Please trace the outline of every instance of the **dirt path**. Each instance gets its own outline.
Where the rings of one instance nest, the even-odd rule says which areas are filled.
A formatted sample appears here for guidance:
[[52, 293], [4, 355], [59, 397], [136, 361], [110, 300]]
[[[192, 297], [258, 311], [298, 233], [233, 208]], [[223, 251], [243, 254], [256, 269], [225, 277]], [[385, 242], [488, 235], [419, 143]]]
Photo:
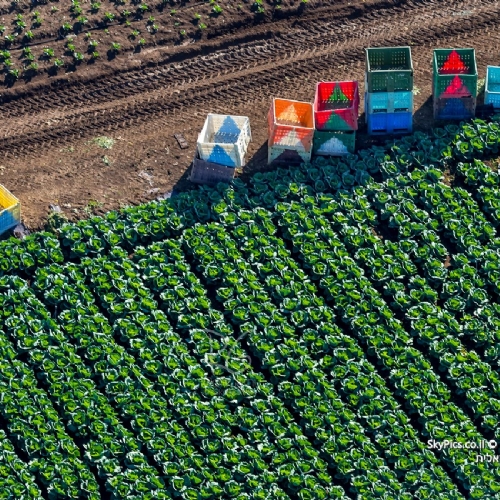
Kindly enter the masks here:
[[[245, 173], [266, 167], [266, 115], [272, 96], [312, 101], [315, 83], [320, 80], [364, 80], [364, 47], [411, 45], [415, 71], [415, 84], [419, 91], [415, 98], [415, 124], [418, 129], [432, 127], [431, 94], [431, 59], [433, 47], [475, 47], [481, 79], [488, 64], [500, 64], [500, 34], [497, 28], [500, 17], [500, 0], [455, 1], [431, 1], [373, 2], [370, 6], [345, 1], [344, 12], [339, 6], [308, 8], [301, 16], [247, 28], [213, 38], [208, 45], [156, 50], [154, 67], [140, 67], [141, 62], [134, 53], [113, 74], [104, 64], [99, 77], [75, 76], [54, 86], [48, 81], [2, 92], [0, 132], [0, 181], [22, 200], [24, 220], [32, 227], [41, 227], [50, 203], [58, 202], [69, 217], [80, 217], [89, 200], [98, 200], [101, 211], [152, 199], [175, 186], [188, 187], [185, 175], [195, 149], [195, 142], [207, 113], [216, 112], [250, 116], [253, 138], [249, 153], [252, 158]], [[92, 140], [100, 135], [115, 139], [112, 149], [103, 149]], [[177, 132], [182, 132], [191, 146], [182, 151], [172, 135]], [[360, 130], [359, 143], [367, 140]]]

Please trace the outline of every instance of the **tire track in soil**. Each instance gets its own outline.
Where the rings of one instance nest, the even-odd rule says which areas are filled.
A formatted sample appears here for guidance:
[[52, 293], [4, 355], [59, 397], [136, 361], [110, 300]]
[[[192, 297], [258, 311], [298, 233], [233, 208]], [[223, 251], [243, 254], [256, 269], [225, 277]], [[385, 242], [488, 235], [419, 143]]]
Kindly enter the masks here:
[[[327, 37], [331, 37], [334, 28], [338, 28], [338, 20], [334, 23], [326, 23], [321, 29], [316, 28], [315, 36], [311, 38], [311, 32], [307, 33], [300, 27], [295, 29], [293, 33], [282, 36], [281, 40], [275, 43], [263, 43], [259, 41], [248, 44], [241, 48], [235, 47], [208, 55], [198, 57], [185, 63], [174, 63], [163, 69], [155, 72], [143, 73], [137, 70], [113, 77], [101, 82], [90, 82], [83, 90], [83, 94], [78, 96], [78, 84], [68, 89], [59, 87], [54, 99], [48, 99], [44, 96], [30, 98], [29, 104], [40, 109], [47, 109], [60, 108], [62, 104], [69, 105], [74, 104], [83, 105], [83, 101], [92, 101], [99, 97], [98, 102], [111, 100], [116, 89], [115, 85], [119, 87], [119, 92], [129, 95], [135, 94], [144, 89], [167, 84], [183, 87], [187, 83], [193, 83], [219, 76], [232, 72], [236, 69], [240, 71], [258, 66], [261, 62], [276, 54], [285, 45], [295, 46], [296, 50], [289, 53], [289, 58], [301, 51], [297, 49], [307, 43], [313, 47], [317, 47], [315, 42], [323, 40], [323, 45]], [[22, 116], [29, 111], [34, 112], [33, 108], [27, 109], [17, 98], [15, 101], [5, 102], [2, 107], [4, 116]], [[367, 19], [381, 17], [375, 13], [367, 16]], [[186, 73], [190, 77], [186, 83]], [[232, 62], [240, 61], [239, 66]], [[245, 60], [245, 64], [240, 63]]]
[[[32, 156], [38, 147], [50, 141], [52, 145], [105, 130], [115, 130], [127, 123], [139, 123], [161, 114], [182, 114], [182, 109], [193, 108], [202, 110], [212, 101], [232, 97], [236, 101], [256, 101], [262, 93], [262, 86], [278, 89], [283, 88], [283, 76], [298, 80], [306, 70], [309, 75], [313, 72], [332, 68], [335, 63], [363, 60], [364, 48], [369, 45], [407, 45], [410, 40], [417, 39], [419, 45], [448, 36], [466, 35], [496, 25], [500, 8], [500, 1], [485, 1], [475, 4], [474, 9], [467, 17], [463, 16], [450, 27], [450, 17], [468, 4], [464, 2], [447, 3], [444, 9], [436, 10], [436, 3], [416, 6], [416, 11], [405, 11], [394, 25], [393, 9], [369, 16], [376, 19], [366, 24], [363, 17], [349, 23], [342, 34], [332, 33], [332, 23], [327, 22], [317, 28], [316, 36], [302, 32], [302, 38], [290, 34], [297, 44], [303, 43], [303, 37], [307, 36], [309, 41], [304, 50], [296, 49], [265, 65], [260, 63], [271, 53], [280, 55], [279, 48], [286, 44], [283, 40], [246, 47], [229, 53], [219, 53], [174, 65], [173, 70], [168, 67], [149, 73], [145, 83], [138, 86], [135, 82], [139, 75], [131, 74], [132, 79], [124, 82], [122, 77], [114, 78], [105, 83], [117, 83], [120, 99], [108, 100], [116, 95], [114, 87], [106, 91], [100, 82], [98, 90], [86, 91], [81, 95], [70, 88], [68, 96], [62, 96], [62, 102], [67, 106], [77, 104], [76, 109], [54, 111], [50, 114], [33, 114], [37, 107], [47, 105], [44, 96], [30, 99], [30, 115], [28, 124], [24, 114], [20, 120], [6, 119], [0, 129], [4, 137], [0, 150], [5, 158], [21, 155]], [[176, 86], [180, 74], [201, 67], [187, 85], [184, 79]], [[214, 76], [207, 75], [205, 67], [209, 59]], [[19, 106], [18, 102], [6, 103], [5, 116], [9, 115], [8, 105]], [[323, 42], [319, 48], [313, 49], [316, 38]], [[245, 57], [253, 59], [242, 65], [241, 60]], [[87, 107], [85, 98], [95, 104]], [[243, 70], [234, 70], [235, 65], [243, 66]], [[411, 29], [406, 25], [411, 18]], [[178, 123], [186, 122], [179, 116]], [[143, 93], [136, 95], [138, 87]], [[381, 23], [379, 17], [388, 19]], [[325, 40], [325, 32], [330, 34]]]
[[[48, 97], [44, 95], [29, 98], [29, 108], [17, 100], [4, 103], [2, 109], [4, 117], [21, 116], [27, 113], [36, 113], [37, 108], [41, 110], [61, 108], [61, 104], [67, 105], [76, 104], [83, 107], [86, 101], [96, 103], [112, 99], [114, 92], [131, 95], [145, 89], [150, 89], [168, 84], [181, 87], [186, 83], [184, 75], [189, 74], [189, 84], [234, 72], [239, 61], [238, 71], [257, 67], [271, 56], [282, 53], [283, 47], [295, 47], [295, 50], [286, 52], [288, 59], [303, 54], [312, 53], [318, 49], [318, 42], [323, 50], [334, 45], [346, 44], [349, 40], [348, 36], [335, 32], [339, 27], [339, 21], [327, 22], [314, 27], [313, 34], [308, 26], [301, 27], [307, 21], [297, 20], [295, 24], [299, 27], [276, 42], [256, 42], [240, 49], [235, 48], [196, 58], [185, 63], [177, 64], [146, 74], [135, 71], [99, 82], [93, 82], [82, 89], [83, 93], [79, 95], [77, 85], [70, 89], [58, 88], [55, 96]], [[438, 0], [423, 5], [417, 3], [415, 8], [417, 12], [396, 7], [391, 8], [389, 12], [385, 11], [373, 12], [354, 21], [346, 23], [340, 27], [342, 32], [349, 31], [352, 38], [352, 32], [357, 32], [357, 37], [367, 39], [376, 32], [381, 32], [390, 27], [387, 23], [371, 27], [369, 32], [361, 28], [364, 17], [375, 22], [380, 18], [400, 14], [418, 20], [420, 16], [414, 17], [421, 9], [424, 13], [423, 18], [429, 16], [434, 18], [451, 14], [467, 4], [459, 1], [457, 6], [443, 11], [437, 9]], [[496, 1], [482, 0], [481, 4], [490, 5]], [[245, 65], [240, 63], [246, 61]]]

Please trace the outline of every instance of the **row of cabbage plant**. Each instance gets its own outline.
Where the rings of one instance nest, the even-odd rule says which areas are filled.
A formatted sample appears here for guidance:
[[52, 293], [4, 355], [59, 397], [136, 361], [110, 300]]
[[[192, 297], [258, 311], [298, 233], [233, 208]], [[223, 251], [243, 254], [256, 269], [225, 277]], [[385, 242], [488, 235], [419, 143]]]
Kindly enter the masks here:
[[[2, 315], [4, 330], [14, 344], [17, 351], [27, 356], [29, 364], [37, 373], [53, 404], [66, 426], [73, 436], [85, 439], [84, 447], [86, 460], [97, 468], [98, 475], [106, 477], [107, 488], [118, 498], [123, 498], [124, 490], [132, 498], [152, 489], [157, 489], [157, 472], [149, 466], [147, 460], [139, 451], [139, 445], [132, 434], [122, 423], [117, 413], [91, 379], [92, 373], [79, 356], [67, 337], [24, 281], [19, 278], [3, 278], [0, 282], [0, 298], [3, 302]], [[102, 459], [113, 457], [123, 460], [124, 468], [112, 470], [112, 477], [109, 477], [109, 470], [102, 466]]]
[[[210, 323], [206, 332], [198, 330], [200, 316], [208, 316], [209, 299], [202, 284], [191, 271], [178, 242], [170, 240], [147, 248], [138, 249], [133, 257], [142, 270], [146, 283], [160, 301], [164, 310], [175, 323], [189, 336], [193, 354], [201, 361], [208, 361], [213, 368], [213, 379], [215, 386], [228, 395], [223, 383], [225, 372], [231, 373], [237, 385], [230, 390], [228, 401], [236, 412], [241, 413], [245, 420], [236, 422], [243, 435], [247, 435], [249, 422], [262, 440], [268, 436], [268, 446], [274, 443], [275, 450], [270, 461], [276, 465], [268, 470], [272, 474], [277, 466], [276, 482], [293, 496], [297, 495], [301, 498], [315, 498], [340, 497], [344, 495], [341, 488], [332, 484], [332, 479], [327, 470], [327, 463], [321, 457], [321, 450], [314, 450], [311, 444], [302, 449], [308, 442], [293, 417], [273, 391], [273, 387], [266, 383], [266, 393], [259, 390], [265, 379], [254, 371], [241, 346], [231, 335], [233, 327], [225, 322]], [[256, 425], [260, 413], [264, 418], [265, 426], [259, 429]], [[294, 429], [295, 439], [285, 434], [286, 425]], [[220, 334], [220, 342], [210, 337], [209, 332]], [[293, 441], [303, 442], [301, 447], [292, 446]], [[293, 461], [285, 460], [285, 457], [296, 457]], [[265, 403], [266, 399], [274, 403], [270, 406]], [[195, 327], [196, 336], [191, 335]], [[254, 441], [253, 445], [258, 447], [259, 443]], [[276, 410], [278, 415], [272, 416]]]
[[[6, 424], [8, 436], [16, 447], [29, 457], [27, 468], [47, 490], [47, 494], [51, 499], [70, 498], [86, 498], [98, 500], [98, 485], [93, 474], [82, 461], [80, 450], [68, 434], [58, 414], [46, 392], [39, 388], [33, 371], [17, 359], [17, 351], [8, 338], [0, 330], [0, 393], [0, 412]], [[2, 310], [9, 309], [8, 300], [3, 294], [0, 299]], [[2, 291], [7, 294], [4, 287], [8, 285], [6, 277], [1, 279]], [[26, 477], [26, 485], [30, 486], [30, 481]]]
[[0, 430], [0, 498], [4, 500], [15, 498], [21, 500], [42, 500], [43, 496], [29, 467], [26, 463], [22, 461], [16, 453], [15, 449], [4, 430]]
[[[261, 392], [254, 395], [261, 416], [256, 418], [263, 423], [246, 437], [231, 438], [231, 428], [238, 426], [244, 429], [252, 415], [245, 415], [238, 403], [240, 388], [230, 377], [217, 376], [218, 389], [225, 388], [220, 395], [214, 394], [210, 384], [203, 383], [210, 374], [190, 355], [184, 342], [172, 332], [161, 311], [152, 310], [147, 313], [152, 327], [157, 321], [156, 328], [151, 333], [151, 341], [139, 337], [137, 328], [130, 343], [132, 352], [138, 355], [138, 364], [149, 377], [160, 382], [158, 386], [168, 397], [168, 406], [173, 409], [173, 429], [153, 425], [146, 431], [154, 434], [156, 443], [166, 440], [165, 447], [156, 457], [159, 465], [165, 460], [164, 472], [170, 474], [169, 482], [184, 498], [192, 498], [199, 493], [189, 485], [198, 486], [206, 498], [222, 493], [244, 499], [251, 491], [254, 498], [280, 497], [280, 491], [268, 478], [263, 482], [268, 488], [255, 491], [258, 480], [254, 476], [263, 474], [262, 463], [258, 461], [258, 448], [268, 442], [267, 454], [274, 450], [276, 463], [280, 464], [278, 480], [288, 479], [282, 476], [286, 473], [290, 475], [290, 485], [300, 486], [299, 477], [287, 465], [286, 454], [280, 446], [282, 440], [276, 440], [270, 422], [283, 428], [291, 423], [285, 412], [277, 413], [273, 408], [280, 400], [269, 401], [269, 392], [261, 382]], [[107, 312], [111, 312], [110, 303], [124, 302], [137, 303], [145, 298], [150, 306], [156, 302], [143, 282], [141, 289], [141, 298], [130, 296], [138, 291], [141, 280], [139, 269], [130, 262], [125, 252], [120, 259], [116, 250], [112, 261], [103, 258], [81, 263], [89, 282], [98, 298], [106, 296]], [[318, 484], [314, 489], [314, 476], [306, 476], [304, 480], [312, 489], [309, 495], [306, 490], [300, 494], [300, 498], [322, 498], [327, 494], [326, 489], [322, 494]], [[130, 315], [122, 311], [122, 316], [115, 316], [116, 307], [113, 314], [117, 335], [125, 324], [129, 326]], [[189, 291], [182, 284], [173, 288], [183, 296]], [[217, 451], [224, 451], [224, 461], [215, 461]], [[167, 280], [173, 287], [172, 279], [166, 274], [161, 273], [161, 279]], [[211, 407], [217, 411], [213, 418], [205, 412]], [[202, 319], [206, 310], [202, 309], [194, 320]], [[286, 451], [292, 455], [299, 452], [300, 448]], [[207, 301], [198, 303], [207, 308]], [[236, 474], [230, 471], [237, 464]], [[168, 447], [174, 445], [175, 455]], [[188, 283], [193, 280], [183, 274]], [[108, 296], [116, 293], [112, 302]], [[127, 334], [134, 333], [132, 329], [127, 329]], [[248, 468], [248, 474], [239, 472]], [[214, 489], [214, 482], [221, 485]], [[149, 389], [147, 393], [152, 394], [154, 389]], [[154, 266], [147, 269], [153, 273]], [[175, 429], [176, 435], [168, 432]], [[157, 398], [156, 406], [162, 399]]]
[[[396, 393], [404, 397], [411, 412], [419, 415], [425, 433], [435, 439], [463, 440], [468, 439], [479, 441], [483, 437], [461, 409], [452, 403], [450, 391], [436, 376], [420, 352], [411, 346], [411, 339], [377, 292], [373, 288], [369, 280], [365, 279], [354, 260], [348, 256], [338, 257], [339, 247], [347, 252], [342, 242], [332, 234], [329, 242], [318, 241], [318, 233], [322, 228], [319, 217], [306, 210], [311, 215], [305, 217], [300, 213], [305, 208], [298, 204], [281, 204], [277, 210], [283, 213], [290, 212], [296, 214], [293, 226], [289, 220], [286, 227], [295, 226], [291, 231], [302, 234], [302, 241], [297, 242], [291, 234], [284, 233], [298, 252], [306, 267], [314, 274], [313, 265], [324, 263], [329, 271], [320, 277], [320, 284], [352, 331], [390, 371], [390, 380]], [[498, 464], [487, 464], [491, 472], [484, 473], [485, 464], [477, 463], [471, 454], [458, 449], [441, 451], [440, 456], [455, 472], [457, 479], [469, 488], [471, 498], [493, 498], [500, 486]], [[349, 277], [357, 284], [354, 291], [345, 290], [344, 283]], [[311, 230], [307, 228], [304, 219], [317, 226]], [[309, 246], [303, 242], [305, 238], [310, 238]], [[495, 480], [490, 481], [490, 473], [494, 474]]]
[[[339, 392], [357, 416], [358, 420], [395, 470], [402, 481], [419, 498], [432, 498], [445, 492], [451, 498], [461, 498], [456, 488], [441, 468], [433, 466], [438, 461], [425, 447], [382, 379], [365, 357], [363, 352], [352, 338], [346, 336], [337, 328], [337, 347], [332, 351], [317, 352], [324, 364], [329, 361], [333, 376], [329, 381]], [[231, 233], [236, 240], [245, 259], [255, 264], [265, 288], [274, 299], [275, 303], [290, 314], [297, 311], [304, 312], [310, 321], [302, 327], [307, 327], [308, 338], [312, 340], [313, 346], [321, 343], [321, 332], [315, 329], [319, 321], [331, 322], [336, 317], [332, 310], [324, 305], [317, 295], [316, 287], [309, 281], [290, 254], [282, 240], [273, 235], [278, 229], [271, 223], [271, 213], [263, 220], [255, 214], [244, 212], [237, 213], [246, 221], [231, 228]], [[366, 396], [361, 397], [362, 390]]]
[[[422, 191], [410, 184], [400, 188], [391, 195], [395, 198], [411, 198], [411, 203], [399, 203], [398, 210], [408, 217], [415, 212], [414, 206], [419, 205], [424, 208], [427, 230], [438, 232], [442, 241], [445, 241], [457, 250], [451, 256], [448, 269], [443, 268], [443, 245], [438, 243], [437, 238], [433, 232], [434, 247], [440, 250], [430, 261], [435, 269], [430, 282], [439, 293], [444, 302], [444, 307], [460, 316], [463, 333], [475, 346], [483, 350], [485, 359], [497, 370], [499, 353], [497, 337], [500, 326], [500, 309], [496, 301], [499, 295], [498, 279], [500, 267], [498, 256], [500, 239], [495, 236], [495, 230], [486, 220], [469, 194], [462, 188], [450, 188], [441, 183], [433, 185], [425, 185]], [[396, 228], [398, 237], [403, 238], [401, 226]], [[474, 232], [483, 238], [474, 237]], [[429, 215], [434, 213], [434, 219]], [[439, 210], [432, 209], [440, 206]]]
[[[428, 346], [428, 351], [442, 366], [454, 386], [458, 387], [457, 394], [466, 396], [465, 402], [477, 412], [477, 417], [483, 419], [488, 430], [498, 430], [496, 416], [500, 402], [495, 396], [500, 392], [500, 380], [488, 365], [480, 360], [475, 352], [467, 352], [457, 336], [461, 335], [461, 326], [455, 317], [457, 297], [452, 296], [446, 300], [442, 309], [432, 302], [437, 300], [442, 283], [446, 283], [447, 271], [443, 264], [447, 251], [430, 225], [428, 214], [417, 208], [406, 192], [409, 186], [394, 193], [390, 199], [399, 206], [397, 213], [405, 213], [410, 217], [417, 212], [423, 212], [425, 216], [415, 215], [424, 222], [412, 222], [421, 226], [421, 234], [416, 233], [413, 239], [406, 239], [399, 233], [399, 246], [389, 241], [382, 241], [371, 233], [372, 227], [355, 219], [355, 208], [370, 203], [365, 196], [354, 193], [348, 200], [352, 209], [347, 212], [341, 198], [339, 203], [332, 200], [325, 210], [317, 204], [313, 206], [316, 214], [323, 213], [333, 220], [332, 229], [340, 233], [355, 259], [367, 272], [370, 277], [380, 284], [391, 278], [391, 292], [395, 291], [395, 302], [398, 308], [404, 311], [412, 326], [411, 330], [418, 340]], [[469, 292], [474, 306], [483, 306], [488, 301], [486, 292], [480, 288], [472, 288]], [[426, 301], [422, 301], [422, 295], [414, 289], [413, 296], [405, 293], [405, 286], [413, 286], [423, 277], [426, 283]], [[378, 191], [374, 198], [380, 201], [380, 193], [386, 191]], [[342, 214], [348, 222], [339, 222]], [[418, 252], [421, 247], [427, 250], [422, 253]], [[422, 270], [422, 276], [418, 275], [418, 267]], [[474, 372], [476, 376], [472, 378], [469, 374]], [[421, 239], [425, 247], [419, 245]]]
[[[263, 368], [269, 369], [275, 383], [284, 382], [298, 372], [307, 371], [307, 377], [299, 377], [297, 381], [303, 384], [307, 378], [313, 377], [310, 385], [315, 391], [302, 390], [301, 394], [304, 405], [297, 405], [294, 409], [308, 431], [323, 429], [323, 433], [314, 433], [320, 449], [327, 453], [326, 457], [338, 476], [349, 482], [352, 490], [366, 498], [373, 498], [385, 492], [405, 499], [409, 494], [382, 458], [374, 456], [374, 449], [359, 423], [353, 422], [349, 425], [349, 439], [344, 439], [346, 430], [334, 416], [340, 411], [331, 405], [329, 398], [341, 399], [332, 385], [324, 385], [325, 376], [319, 360], [313, 359], [306, 348], [301, 348], [300, 344], [287, 343], [279, 349], [272, 349], [292, 338], [297, 342], [298, 330], [306, 325], [304, 315], [291, 310], [289, 315], [275, 306], [249, 263], [239, 254], [237, 242], [229, 238], [222, 225], [212, 223], [203, 226], [198, 225], [182, 234], [186, 249], [191, 255], [203, 276], [217, 287], [218, 300], [222, 302], [233, 324], [238, 325], [241, 331], [248, 332], [248, 343], [255, 349], [254, 353], [260, 358]], [[293, 399], [292, 386], [282, 385], [282, 390], [288, 389], [287, 398]], [[342, 409], [342, 420], [352, 418], [352, 412]], [[319, 411], [318, 405], [324, 409]]]

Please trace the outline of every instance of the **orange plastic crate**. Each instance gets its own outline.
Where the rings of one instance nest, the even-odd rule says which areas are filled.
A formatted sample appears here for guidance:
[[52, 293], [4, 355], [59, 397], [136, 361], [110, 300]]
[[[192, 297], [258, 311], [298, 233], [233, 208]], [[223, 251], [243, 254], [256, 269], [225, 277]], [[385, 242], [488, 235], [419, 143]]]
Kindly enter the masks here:
[[282, 99], [273, 99], [268, 115], [268, 121], [269, 143], [273, 145], [284, 147], [290, 147], [299, 150], [311, 150], [314, 131], [314, 119], [313, 106], [311, 103]]

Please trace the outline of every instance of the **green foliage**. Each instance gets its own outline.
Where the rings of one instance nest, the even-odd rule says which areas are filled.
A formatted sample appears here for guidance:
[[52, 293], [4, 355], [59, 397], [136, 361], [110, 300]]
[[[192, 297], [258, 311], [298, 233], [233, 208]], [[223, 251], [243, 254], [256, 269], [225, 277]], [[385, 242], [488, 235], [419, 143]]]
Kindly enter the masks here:
[[[427, 449], [426, 439], [478, 442], [486, 436], [500, 440], [500, 390], [498, 334], [500, 330], [500, 267], [499, 263], [500, 175], [486, 163], [499, 152], [500, 126], [496, 121], [476, 121], [420, 133], [339, 158], [319, 158], [310, 163], [257, 173], [248, 181], [195, 190], [167, 199], [96, 217], [89, 208], [89, 218], [75, 223], [60, 221], [48, 232], [0, 241], [0, 418], [0, 475], [12, 498], [41, 498], [40, 486], [53, 498], [100, 498], [96, 473], [113, 498], [208, 498], [263, 499], [434, 498], [463, 499], [462, 490], [471, 498], [496, 499], [500, 490], [500, 471], [495, 461], [475, 461], [473, 451], [463, 448]], [[457, 184], [452, 187], [443, 182], [452, 171]], [[484, 449], [480, 453], [492, 457], [495, 451]]]

